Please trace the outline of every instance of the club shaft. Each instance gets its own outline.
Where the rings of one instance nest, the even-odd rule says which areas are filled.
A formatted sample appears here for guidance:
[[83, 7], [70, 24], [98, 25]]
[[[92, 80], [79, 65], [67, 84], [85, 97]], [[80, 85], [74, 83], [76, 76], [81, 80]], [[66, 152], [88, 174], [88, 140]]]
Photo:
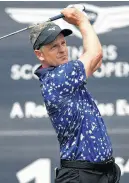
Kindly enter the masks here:
[[[31, 28], [37, 25], [31, 25], [31, 26], [24, 28], [14, 32], [1, 37], [0, 36], [0, 40], [8, 37], [16, 34], [22, 32]], [[50, 18], [46, 21], [53, 21], [64, 17], [64, 15], [62, 14], [60, 14], [58, 15]]]
[[24, 28], [14, 32], [1, 37], [0, 36], [0, 40], [7, 37], [11, 36], [20, 32], [27, 30], [29, 27], [25, 27], [27, 28]]

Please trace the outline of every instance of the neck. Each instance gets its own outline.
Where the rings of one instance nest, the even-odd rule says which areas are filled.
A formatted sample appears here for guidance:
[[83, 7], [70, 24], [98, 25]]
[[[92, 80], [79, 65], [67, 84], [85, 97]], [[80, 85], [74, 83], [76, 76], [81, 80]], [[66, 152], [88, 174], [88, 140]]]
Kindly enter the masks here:
[[42, 64], [42, 68], [47, 68], [50, 67], [46, 64]]

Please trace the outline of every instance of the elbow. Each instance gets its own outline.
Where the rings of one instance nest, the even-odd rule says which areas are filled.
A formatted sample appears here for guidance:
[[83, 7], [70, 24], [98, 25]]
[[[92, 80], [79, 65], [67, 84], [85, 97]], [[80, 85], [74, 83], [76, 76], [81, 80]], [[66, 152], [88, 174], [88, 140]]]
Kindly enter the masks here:
[[92, 60], [96, 61], [96, 64], [98, 61], [98, 64], [100, 60], [101, 62], [103, 57], [103, 52], [102, 47], [99, 48], [95, 50], [95, 51], [91, 53], [92, 55]]
[[103, 55], [102, 50], [98, 50], [100, 51], [97, 51], [97, 54], [96, 52], [92, 58], [92, 61], [90, 65], [90, 66], [92, 73], [96, 70], [101, 67]]
[[98, 68], [101, 67], [103, 56], [103, 52], [101, 48], [97, 53], [95, 57], [96, 63], [97, 61]]
[[99, 54], [99, 65], [98, 63], [99, 67], [97, 68], [100, 68], [102, 64], [103, 54], [102, 48]]
[[101, 67], [102, 63], [102, 59], [101, 59], [98, 64], [97, 70], [98, 69]]
[[103, 56], [103, 52], [102, 48], [100, 48], [97, 53], [96, 56], [98, 59], [98, 60], [102, 60]]

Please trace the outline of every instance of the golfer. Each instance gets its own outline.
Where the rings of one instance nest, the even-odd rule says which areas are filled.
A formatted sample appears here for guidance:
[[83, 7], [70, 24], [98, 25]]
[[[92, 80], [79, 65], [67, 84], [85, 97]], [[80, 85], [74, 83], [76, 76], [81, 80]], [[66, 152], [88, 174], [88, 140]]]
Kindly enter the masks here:
[[55, 179], [55, 183], [118, 183], [120, 178], [120, 168], [115, 163], [113, 156], [112, 144], [109, 137], [102, 117], [91, 95], [88, 91], [86, 87], [89, 77], [101, 66], [102, 60], [102, 48], [99, 40], [90, 23], [84, 13], [75, 8], [64, 8], [61, 12], [65, 16], [64, 20], [78, 27], [82, 35], [83, 47], [83, 54], [76, 60], [68, 61], [68, 50], [65, 37], [71, 35], [72, 31], [68, 29], [62, 29], [54, 23], [45, 23], [44, 25], [33, 28], [30, 34], [30, 38], [35, 53], [41, 64], [41, 66], [37, 69], [35, 73], [39, 78], [41, 85], [41, 90], [44, 102], [49, 116], [53, 126], [57, 134], [57, 136], [60, 146], [60, 167], [57, 172], [57, 175]]

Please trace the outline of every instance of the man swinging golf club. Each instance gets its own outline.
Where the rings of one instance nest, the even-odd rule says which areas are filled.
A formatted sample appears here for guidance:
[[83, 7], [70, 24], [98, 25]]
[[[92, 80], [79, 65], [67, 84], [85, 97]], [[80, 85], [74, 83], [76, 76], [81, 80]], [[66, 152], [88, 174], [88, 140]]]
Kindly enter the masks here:
[[90, 23], [84, 13], [83, 13], [74, 7], [72, 8], [65, 8], [60, 12], [65, 16], [64, 20], [78, 27], [82, 35], [83, 47], [84, 50], [82, 55], [76, 60], [68, 61], [68, 49], [66, 43], [65, 36], [72, 34], [72, 31], [68, 29], [61, 30], [60, 27], [53, 23], [45, 23], [44, 26], [37, 26], [33, 28], [30, 33], [30, 38], [35, 53], [41, 64], [41, 66], [37, 69], [35, 73], [39, 78], [41, 85], [41, 90], [44, 102], [49, 116], [53, 126], [57, 134], [57, 136], [60, 146], [60, 163], [61, 167], [58, 169], [55, 183], [119, 183], [120, 175], [120, 168], [115, 163], [113, 156], [112, 145], [103, 120], [94, 100], [87, 90], [86, 85], [88, 78], [101, 66], [102, 60], [102, 48], [99, 40]]

